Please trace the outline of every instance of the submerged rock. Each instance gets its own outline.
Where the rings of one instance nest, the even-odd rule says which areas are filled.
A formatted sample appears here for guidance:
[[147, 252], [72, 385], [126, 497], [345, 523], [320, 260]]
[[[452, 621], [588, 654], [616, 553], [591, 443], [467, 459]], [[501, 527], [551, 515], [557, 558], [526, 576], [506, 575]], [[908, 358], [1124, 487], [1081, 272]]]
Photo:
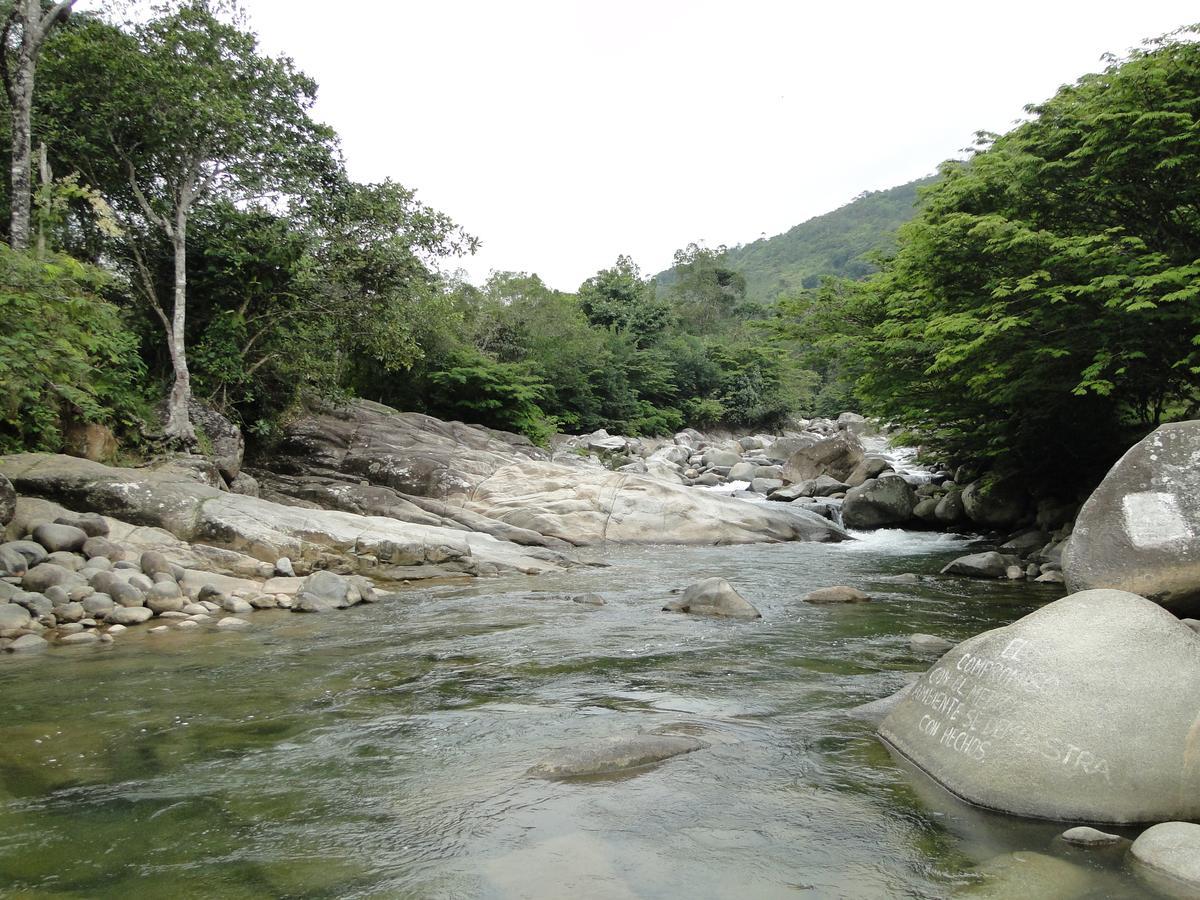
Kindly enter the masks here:
[[803, 598], [804, 602], [818, 605], [841, 604], [854, 604], [870, 602], [871, 597], [859, 590], [848, 586], [832, 586], [811, 591]]
[[679, 600], [672, 601], [663, 607], [664, 611], [678, 612], [719, 617], [752, 619], [761, 617], [761, 613], [748, 601], [739, 594], [726, 580], [714, 577], [697, 583], [687, 588]]
[[1125, 840], [1121, 836], [1109, 833], [1087, 826], [1079, 826], [1067, 830], [1059, 837], [1064, 841], [1073, 845], [1089, 847], [1117, 845]]
[[914, 684], [910, 683], [891, 695], [854, 707], [846, 711], [846, 715], [853, 718], [871, 722], [877, 726], [883, 722], [887, 717], [913, 689]]
[[1200, 817], [1200, 758], [1195, 751], [1194, 724], [1200, 716], [1200, 638], [1174, 617], [1146, 599], [1120, 591], [1100, 590], [1071, 594], [1009, 625], [968, 639], [946, 653], [887, 718], [878, 732], [886, 742], [959, 797], [985, 807], [1038, 818], [1115, 823], [1129, 823]]
[[1200, 608], [1200, 465], [1200, 420], [1164, 425], [1132, 447], [1111, 469], [1080, 511], [1062, 560], [1068, 590], [1075, 591], [1097, 588], [1112, 588], [1140, 594], [1176, 612], [1192, 612]]
[[972, 554], [955, 559], [941, 570], [942, 574], [956, 575], [981, 578], [1002, 578], [1006, 576], [1008, 568], [1012, 563], [1014, 558], [1003, 555], [994, 551]]
[[611, 738], [593, 745], [564, 750], [531, 768], [528, 774], [551, 779], [573, 778], [614, 774], [651, 765], [670, 758], [706, 748], [707, 744], [695, 738], [675, 735], [638, 733], [633, 735]]
[[914, 633], [909, 640], [910, 646], [915, 650], [927, 652], [943, 653], [951, 649], [955, 646], [954, 642], [934, 635], [919, 633]]

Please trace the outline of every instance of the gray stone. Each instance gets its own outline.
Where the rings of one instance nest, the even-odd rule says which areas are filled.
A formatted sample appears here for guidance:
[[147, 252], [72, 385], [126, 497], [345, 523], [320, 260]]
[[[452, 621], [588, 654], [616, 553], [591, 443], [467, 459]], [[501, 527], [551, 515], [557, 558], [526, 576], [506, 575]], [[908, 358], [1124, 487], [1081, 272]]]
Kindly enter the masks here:
[[78, 572], [84, 566], [85, 561], [82, 556], [72, 553], [64, 551], [56, 551], [48, 554], [46, 562], [51, 564], [60, 566], [74, 572]]
[[59, 638], [58, 644], [72, 646], [87, 646], [99, 643], [99, 635], [91, 631], [82, 631], [77, 633], [67, 634]]
[[34, 528], [32, 534], [33, 540], [42, 545], [48, 552], [65, 551], [72, 552], [81, 550], [89, 536], [84, 530], [73, 526], [48, 523], [44, 523]]
[[116, 604], [123, 607], [135, 608], [144, 606], [145, 598], [143, 592], [129, 584], [117, 580], [108, 584], [106, 591]]
[[914, 507], [912, 513], [913, 517], [921, 521], [929, 524], [933, 524], [937, 523], [936, 512], [937, 507], [940, 501], [938, 497], [934, 497], [930, 496], [918, 501]]
[[1200, 825], [1190, 822], [1172, 821], [1155, 825], [1143, 832], [1133, 843], [1129, 853], [1137, 864], [1153, 873], [1170, 879], [1174, 884], [1168, 883], [1159, 885], [1169, 890], [1174, 886], [1176, 896], [1200, 896]]
[[769, 495], [772, 491], [784, 487], [783, 481], [779, 479], [761, 478], [755, 478], [751, 481], [750, 490], [754, 493], [764, 495]]
[[86, 613], [98, 616], [106, 616], [114, 608], [115, 604], [109, 595], [102, 593], [94, 593], [82, 601], [81, 604]]
[[23, 606], [35, 617], [41, 617], [53, 614], [54, 605], [43, 593], [26, 591], [17, 594], [13, 597], [11, 602]]
[[786, 481], [797, 482], [810, 480], [822, 475], [828, 475], [844, 482], [863, 459], [864, 451], [856, 436], [846, 433], [840, 433], [810, 446], [795, 451], [788, 459], [783, 474]]
[[871, 598], [860, 590], [847, 586], [832, 586], [811, 591], [803, 598], [804, 602], [817, 605], [848, 604], [854, 604], [870, 602]]
[[22, 587], [28, 591], [41, 592], [54, 585], [65, 586], [73, 586], [83, 579], [72, 571], [61, 566], [49, 563], [41, 563], [28, 570], [22, 578]]
[[72, 602], [54, 609], [55, 618], [60, 622], [75, 623], [81, 622], [85, 617], [85, 610], [81, 603]]
[[0, 474], [0, 533], [12, 520], [16, 511], [17, 494], [11, 482], [4, 476]]
[[56, 524], [72, 526], [85, 532], [90, 537], [102, 537], [109, 534], [110, 528], [106, 518], [95, 513], [66, 513], [55, 518], [54, 523]]
[[187, 602], [179, 593], [177, 589], [174, 593], [159, 589], [164, 586], [156, 585], [145, 597], [145, 606], [155, 613], [160, 614], [172, 612], [182, 612]]
[[847, 488], [860, 485], [872, 478], [876, 478], [885, 473], [894, 471], [892, 466], [886, 460], [874, 457], [864, 459], [858, 463], [845, 479]]
[[153, 617], [153, 612], [148, 608], [141, 606], [120, 606], [112, 609], [106, 616], [106, 622], [117, 625], [134, 625], [143, 623]]
[[884, 583], [891, 583], [909, 585], [921, 583], [921, 577], [913, 573], [903, 573], [889, 576], [881, 576], [875, 580]]
[[226, 481], [233, 481], [240, 473], [244, 452], [244, 439], [240, 428], [214, 408], [198, 400], [193, 400], [189, 405], [189, 415], [196, 428], [203, 452], [216, 466]]
[[592, 745], [565, 750], [531, 768], [528, 774], [549, 779], [574, 778], [615, 774], [650, 766], [670, 758], [704, 749], [707, 745], [696, 738], [664, 734], [635, 734], [600, 741]]
[[216, 628], [224, 630], [231, 630], [249, 627], [250, 623], [240, 618], [233, 616], [227, 616], [216, 622]]
[[1200, 465], [1200, 420], [1164, 425], [1133, 446], [1112, 468], [1081, 509], [1063, 557], [1063, 566], [1069, 591], [1108, 587], [1138, 593], [1182, 615], [1200, 611]]
[[15, 551], [24, 556], [29, 567], [35, 566], [45, 561], [48, 555], [46, 549], [34, 541], [22, 540], [4, 543], [4, 547]]
[[998, 482], [986, 485], [980, 480], [968, 485], [962, 492], [962, 501], [967, 517], [976, 524], [986, 528], [999, 529], [1008, 529], [1017, 525], [1025, 515], [1028, 508], [1028, 498], [1024, 491], [1012, 482]]
[[61, 585], [54, 585], [47, 588], [42, 592], [46, 599], [55, 607], [65, 605], [72, 601], [69, 594]]
[[162, 573], [171, 574], [171, 565], [168, 559], [160, 552], [151, 550], [142, 553], [140, 559], [140, 567], [143, 574], [152, 578], [157, 574]]
[[934, 517], [936, 521], [944, 525], [953, 525], [963, 522], [966, 517], [965, 510], [962, 499], [961, 491], [951, 490], [939, 500], [934, 511]]
[[47, 649], [49, 644], [45, 639], [38, 635], [30, 634], [26, 634], [18, 637], [9, 644], [5, 649], [10, 652], [32, 652], [41, 651]]
[[[221, 608], [225, 611], [238, 615], [243, 615], [251, 613], [254, 608], [248, 601], [239, 597], [231, 597], [225, 596], [221, 602]], [[182, 609], [183, 604], [181, 599], [179, 608]]]
[[913, 490], [904, 479], [894, 475], [890, 475], [866, 481], [848, 492], [842, 509], [843, 521], [848, 529], [866, 529], [903, 524], [911, 518], [915, 503]]
[[1200, 768], [1194, 753], [1194, 725], [1200, 713], [1200, 638], [1166, 611], [1136, 594], [1096, 589], [1071, 595], [1045, 606], [1008, 626], [989, 631], [958, 644], [918, 681], [912, 693], [885, 720], [879, 733], [891, 746], [961, 798], [980, 806], [1034, 818], [1116, 824], [1200, 817]]
[[740, 461], [733, 465], [727, 477], [731, 481], [752, 481], [756, 476], [758, 466], [753, 463]]
[[28, 610], [22, 606], [11, 603], [0, 603], [0, 634], [11, 631], [28, 627], [32, 618]]
[[954, 642], [934, 635], [919, 633], [914, 633], [909, 640], [910, 645], [915, 651], [943, 653], [955, 647]]
[[680, 599], [669, 603], [663, 607], [664, 611], [676, 612], [717, 617], [751, 619], [761, 618], [759, 611], [736, 591], [726, 580], [714, 577], [706, 579], [687, 588]]
[[23, 554], [4, 545], [0, 545], [0, 576], [22, 576], [28, 571], [28, 562]]
[[846, 711], [847, 716], [869, 722], [877, 726], [883, 722], [887, 717], [913, 689], [913, 684], [909, 683], [890, 696], [856, 706]]
[[601, 595], [594, 593], [588, 593], [584, 594], [576, 595], [570, 598], [572, 602], [583, 605], [600, 606], [606, 605], [606, 600]]
[[291, 560], [286, 557], [282, 557], [275, 562], [275, 574], [282, 577], [295, 577], [295, 572]]
[[89, 538], [83, 546], [82, 552], [89, 560], [106, 559], [113, 563], [125, 559], [125, 551], [119, 545], [105, 537], [98, 536]]
[[1120, 836], [1102, 831], [1088, 826], [1078, 826], [1067, 830], [1060, 835], [1061, 839], [1070, 844], [1088, 847], [1112, 845], [1122, 843], [1125, 839]]
[[1009, 566], [1013, 561], [1013, 557], [1007, 557], [995, 551], [988, 551], [964, 556], [954, 560], [941, 570], [941, 574], [956, 575], [983, 578], [1005, 578]]
[[1026, 575], [1024, 568], [1019, 565], [1012, 564], [1006, 567], [1004, 575], [1008, 580], [1024, 580]]

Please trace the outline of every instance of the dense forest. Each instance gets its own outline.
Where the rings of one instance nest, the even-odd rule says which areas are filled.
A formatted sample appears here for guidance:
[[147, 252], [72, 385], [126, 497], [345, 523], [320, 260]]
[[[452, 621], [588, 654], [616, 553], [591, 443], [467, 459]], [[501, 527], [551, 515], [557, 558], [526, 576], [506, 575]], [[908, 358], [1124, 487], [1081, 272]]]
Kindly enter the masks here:
[[794, 416], [856, 408], [904, 426], [935, 456], [1004, 471], [1037, 472], [1050, 491], [1086, 486], [1132, 440], [1158, 422], [1195, 413], [1200, 271], [1200, 53], [1190, 30], [1155, 41], [1030, 108], [1026, 122], [1004, 136], [982, 135], [970, 158], [943, 163], [938, 177], [871, 194], [774, 238], [730, 250], [687, 245], [664, 276], [648, 278], [624, 255], [568, 293], [551, 290], [535, 274], [502, 272], [475, 286], [451, 274], [480, 241], [398, 183], [359, 184], [348, 177], [335, 132], [310, 116], [317, 85], [287, 59], [265, 56], [253, 35], [210, 0], [179, 1], [135, 22], [69, 11], [71, 3], [8, 2], [5, 32], [6, 137], [20, 163], [1, 200], [9, 245], [0, 248], [0, 384], [0, 450], [58, 449], [73, 423], [110, 425], [130, 452], [201, 443], [187, 410], [198, 400], [219, 408], [265, 446], [304, 404], [358, 395], [403, 408], [520, 431], [541, 442], [556, 430], [665, 434], [684, 427], [778, 428]]
[[[724, 250], [721, 254], [721, 263], [745, 277], [747, 299], [767, 304], [779, 297], [818, 287], [825, 277], [861, 279], [875, 272], [877, 259], [895, 250], [895, 231], [916, 216], [919, 189], [933, 183], [936, 177], [928, 177], [885, 190], [863, 193], [838, 209], [803, 222], [781, 234]], [[668, 287], [674, 282], [674, 268], [655, 276], [660, 287]]]

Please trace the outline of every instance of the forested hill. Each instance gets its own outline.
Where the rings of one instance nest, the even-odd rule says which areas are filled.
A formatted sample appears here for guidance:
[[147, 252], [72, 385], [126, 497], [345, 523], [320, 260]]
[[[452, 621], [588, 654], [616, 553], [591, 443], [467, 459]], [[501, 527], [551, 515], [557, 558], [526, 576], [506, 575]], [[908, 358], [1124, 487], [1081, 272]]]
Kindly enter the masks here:
[[[875, 251], [889, 249], [895, 229], [914, 217], [918, 188], [933, 183], [936, 175], [885, 190], [866, 193], [838, 209], [800, 223], [784, 233], [730, 249], [724, 254], [723, 263], [746, 277], [747, 299], [763, 302], [805, 288], [814, 288], [825, 275], [859, 279], [876, 270], [867, 258]], [[669, 281], [669, 272], [659, 277], [660, 284]]]

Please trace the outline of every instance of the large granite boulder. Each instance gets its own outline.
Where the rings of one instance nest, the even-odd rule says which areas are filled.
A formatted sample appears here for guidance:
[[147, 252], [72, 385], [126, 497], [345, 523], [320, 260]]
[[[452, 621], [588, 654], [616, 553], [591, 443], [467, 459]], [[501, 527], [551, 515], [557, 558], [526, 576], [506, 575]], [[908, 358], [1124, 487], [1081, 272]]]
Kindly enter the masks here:
[[1008, 626], [983, 633], [956, 646], [928, 671], [883, 723], [878, 732], [887, 743], [959, 797], [977, 805], [1025, 816], [1078, 822], [1129, 823], [1200, 817], [1200, 755], [1196, 751], [1196, 724], [1200, 715], [1200, 637], [1165, 610], [1141, 597], [1121, 591], [1095, 590], [1077, 593], [1050, 604]]
[[468, 492], [497, 470], [520, 460], [548, 460], [548, 455], [522, 436], [456, 422], [446, 422], [418, 413], [402, 413], [380, 404], [359, 400], [343, 407], [305, 416], [291, 424], [270, 462], [272, 471], [280, 475], [326, 475], [390, 487], [403, 494], [438, 498]]
[[240, 472], [245, 448], [244, 438], [240, 428], [225, 416], [206, 403], [193, 399], [189, 406], [189, 417], [195, 427], [201, 450], [216, 466], [227, 483], [234, 481]]
[[898, 475], [885, 475], [878, 478], [872, 478], [848, 491], [842, 509], [843, 521], [846, 527], [852, 529], [866, 529], [903, 524], [911, 519], [916, 502], [914, 492], [908, 483]]
[[[55, 500], [75, 509], [93, 510], [134, 525], [158, 527], [185, 541], [231, 550], [271, 564], [282, 557], [386, 580], [396, 580], [454, 574], [537, 573], [556, 570], [569, 563], [563, 556], [541, 547], [524, 547], [483, 534], [402, 522], [389, 518], [283, 505], [266, 500], [225, 492], [189, 479], [171, 469], [121, 469], [62, 455], [22, 454], [0, 458], [0, 473], [9, 477], [22, 494]], [[116, 540], [126, 542], [126, 536], [113, 533]]]
[[1029, 499], [1024, 490], [1010, 480], [990, 483], [975, 481], [962, 490], [961, 499], [966, 516], [975, 524], [985, 528], [1001, 530], [1012, 529], [1028, 515]]
[[1106, 587], [1135, 592], [1179, 613], [1191, 613], [1200, 608], [1200, 464], [1200, 420], [1164, 425], [1132, 447], [1112, 468], [1080, 511], [1061, 561], [1069, 591]]
[[799, 482], [814, 479], [821, 475], [828, 475], [844, 483], [864, 457], [864, 449], [857, 437], [847, 432], [843, 432], [792, 452], [783, 471], [784, 481]]
[[1200, 824], [1185, 822], [1164, 822], [1147, 829], [1131, 845], [1130, 854], [1137, 867], [1136, 871], [1145, 877], [1165, 896], [1192, 897], [1200, 896]]

